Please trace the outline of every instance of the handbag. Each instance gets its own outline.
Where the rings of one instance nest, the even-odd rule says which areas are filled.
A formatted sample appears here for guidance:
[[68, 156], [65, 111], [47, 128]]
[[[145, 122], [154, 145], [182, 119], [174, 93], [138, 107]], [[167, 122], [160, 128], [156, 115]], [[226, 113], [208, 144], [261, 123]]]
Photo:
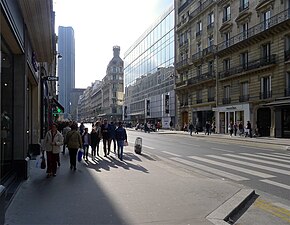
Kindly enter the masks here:
[[126, 141], [124, 141], [124, 146], [128, 146], [128, 142]]
[[41, 164], [40, 168], [43, 169], [47, 168], [46, 167], [46, 161], [44, 156], [42, 156], [41, 159]]
[[82, 160], [82, 158], [84, 150], [80, 148], [78, 151], [78, 161], [81, 162]]

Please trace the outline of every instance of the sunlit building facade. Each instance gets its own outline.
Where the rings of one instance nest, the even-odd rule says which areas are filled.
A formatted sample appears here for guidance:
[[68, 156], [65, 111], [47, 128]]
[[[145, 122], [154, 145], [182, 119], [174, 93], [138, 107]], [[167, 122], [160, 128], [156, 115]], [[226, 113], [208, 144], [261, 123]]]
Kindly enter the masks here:
[[146, 31], [126, 52], [124, 58], [124, 62], [125, 98], [124, 96], [123, 118], [126, 122], [130, 122], [134, 124], [147, 122], [155, 123], [160, 122], [164, 128], [169, 127], [170, 120], [175, 124], [175, 103], [174, 80], [174, 8], [173, 5]]

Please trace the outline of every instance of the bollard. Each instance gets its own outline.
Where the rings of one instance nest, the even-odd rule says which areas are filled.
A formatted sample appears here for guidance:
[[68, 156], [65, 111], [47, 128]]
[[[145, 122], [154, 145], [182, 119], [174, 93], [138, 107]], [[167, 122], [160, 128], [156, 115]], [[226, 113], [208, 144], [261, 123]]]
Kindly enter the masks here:
[[137, 154], [141, 154], [142, 148], [142, 138], [141, 137], [137, 137], [135, 141], [135, 153]]

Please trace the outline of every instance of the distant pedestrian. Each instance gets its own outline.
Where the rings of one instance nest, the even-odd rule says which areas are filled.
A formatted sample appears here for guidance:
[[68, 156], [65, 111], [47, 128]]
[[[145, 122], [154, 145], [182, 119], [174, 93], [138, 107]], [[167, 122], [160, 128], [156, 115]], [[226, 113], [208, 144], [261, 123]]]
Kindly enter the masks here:
[[233, 126], [234, 134], [235, 137], [237, 134], [238, 126], [236, 122], [235, 122]]
[[84, 131], [85, 127], [83, 122], [81, 122], [79, 129], [80, 134], [82, 135]]
[[51, 129], [46, 133], [44, 141], [46, 154], [47, 156], [47, 169], [46, 174], [47, 172], [47, 177], [56, 176], [57, 169], [57, 165], [59, 164], [59, 154], [61, 151], [61, 147], [63, 144], [63, 137], [61, 133], [57, 130], [57, 126], [56, 124], [52, 124]]
[[190, 123], [189, 128], [190, 135], [192, 136], [192, 134], [194, 127], [192, 123]]
[[231, 137], [233, 134], [233, 124], [231, 121], [228, 126], [228, 130], [230, 134]]
[[195, 134], [198, 134], [200, 127], [199, 122], [196, 122], [195, 127]]
[[240, 121], [238, 126], [239, 130], [239, 134], [240, 136], [244, 134], [244, 126], [242, 121]]
[[213, 133], [217, 132], [215, 131], [216, 127], [215, 125], [215, 121], [213, 121], [211, 127], [212, 134]]
[[122, 123], [123, 122], [119, 122], [118, 124], [118, 128], [115, 130], [117, 143], [118, 147], [118, 151], [117, 149], [118, 154], [118, 158], [121, 160], [123, 160], [123, 151], [124, 141], [128, 142], [127, 141], [127, 134], [125, 129], [123, 128]]
[[211, 125], [209, 121], [207, 121], [205, 127], [206, 129], [205, 134], [209, 135], [210, 133]]
[[171, 119], [170, 124], [170, 130], [173, 130], [173, 123]]
[[88, 132], [88, 128], [85, 128], [83, 133], [82, 135], [83, 151], [84, 149], [83, 155], [83, 159], [88, 160], [88, 155], [90, 140], [90, 134]]
[[82, 147], [82, 138], [80, 134], [77, 130], [77, 124], [73, 123], [71, 127], [71, 132], [70, 130], [66, 136], [65, 144], [66, 143], [67, 145], [69, 150], [70, 160], [70, 168], [72, 171], [72, 169], [76, 170], [76, 158], [78, 150], [78, 149]]
[[[107, 157], [107, 156], [110, 152], [109, 135], [109, 125], [107, 119], [104, 119], [103, 124], [101, 126], [101, 130], [103, 141], [103, 146], [104, 156]], [[108, 150], [107, 152], [107, 148], [108, 146]]]
[[[65, 126], [62, 131], [63, 139], [65, 140], [67, 134], [71, 129], [69, 125], [69, 122], [65, 122]], [[62, 153], [65, 154], [65, 152], [66, 144], [63, 144], [63, 148]]]
[[248, 136], [251, 138], [252, 138], [252, 129], [250, 121], [247, 121], [247, 123], [246, 128], [248, 132], [247, 135]]
[[111, 122], [111, 124], [109, 124], [109, 130], [108, 128], [109, 136], [109, 148], [107, 149], [111, 149], [111, 145], [113, 142], [114, 148], [114, 153], [116, 153], [116, 148], [117, 148], [116, 144], [116, 140], [115, 135], [116, 126], [114, 122]]
[[100, 122], [98, 121], [97, 120], [96, 124], [92, 130], [90, 136], [90, 143], [92, 151], [92, 158], [93, 160], [96, 155], [96, 152], [98, 157], [99, 155], [99, 145], [101, 138], [101, 131]]

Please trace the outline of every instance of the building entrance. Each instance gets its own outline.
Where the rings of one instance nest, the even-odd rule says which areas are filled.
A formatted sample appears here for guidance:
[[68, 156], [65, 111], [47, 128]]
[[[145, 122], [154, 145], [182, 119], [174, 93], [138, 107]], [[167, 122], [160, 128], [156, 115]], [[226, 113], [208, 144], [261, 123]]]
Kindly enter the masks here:
[[270, 136], [271, 118], [271, 112], [270, 108], [261, 108], [257, 110], [257, 125], [258, 131], [261, 136]]

